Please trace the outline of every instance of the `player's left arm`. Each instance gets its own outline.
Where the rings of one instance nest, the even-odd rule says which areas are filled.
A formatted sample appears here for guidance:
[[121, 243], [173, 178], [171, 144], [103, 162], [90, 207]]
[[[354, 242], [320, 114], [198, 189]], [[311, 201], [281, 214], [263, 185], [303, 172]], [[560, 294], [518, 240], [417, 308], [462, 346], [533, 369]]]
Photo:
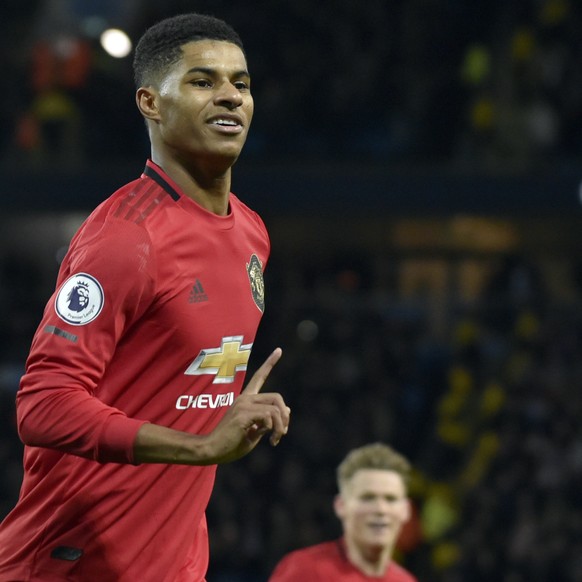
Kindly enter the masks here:
[[275, 447], [288, 430], [291, 410], [286, 406], [282, 396], [277, 393], [259, 393], [274, 366], [280, 359], [282, 353], [279, 347], [271, 354], [253, 376], [242, 393], [235, 401], [215, 429], [209, 435], [196, 435], [153, 424], [145, 424], [138, 431], [134, 446], [134, 457], [137, 463], [163, 463], [193, 465], [221, 464], [233, 461], [244, 456], [253, 450], [265, 434], [271, 433], [270, 442]]

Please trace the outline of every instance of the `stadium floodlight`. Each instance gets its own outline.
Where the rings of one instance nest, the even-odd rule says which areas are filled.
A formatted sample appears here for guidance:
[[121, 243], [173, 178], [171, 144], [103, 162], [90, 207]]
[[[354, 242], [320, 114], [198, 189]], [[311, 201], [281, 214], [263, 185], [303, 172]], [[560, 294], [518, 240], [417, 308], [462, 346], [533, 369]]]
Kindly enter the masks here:
[[100, 37], [101, 47], [111, 56], [115, 58], [124, 58], [132, 51], [132, 43], [128, 35], [121, 29], [110, 28], [105, 30], [104, 30]]

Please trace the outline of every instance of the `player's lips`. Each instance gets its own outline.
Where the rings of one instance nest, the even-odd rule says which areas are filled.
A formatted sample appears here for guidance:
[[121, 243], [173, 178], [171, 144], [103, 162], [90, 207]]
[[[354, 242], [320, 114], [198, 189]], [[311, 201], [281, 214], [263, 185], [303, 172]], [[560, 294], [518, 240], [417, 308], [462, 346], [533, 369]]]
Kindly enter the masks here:
[[244, 127], [243, 120], [239, 115], [233, 114], [221, 114], [213, 117], [208, 120], [207, 123], [219, 131], [225, 133], [239, 133], [243, 131]]

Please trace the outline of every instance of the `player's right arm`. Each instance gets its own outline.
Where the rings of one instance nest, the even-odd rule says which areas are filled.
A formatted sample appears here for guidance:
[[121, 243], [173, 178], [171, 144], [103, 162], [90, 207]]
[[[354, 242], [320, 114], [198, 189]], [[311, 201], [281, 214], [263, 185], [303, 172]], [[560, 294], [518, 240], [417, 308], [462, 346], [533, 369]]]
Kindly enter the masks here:
[[[151, 303], [155, 287], [155, 259], [147, 231], [128, 221], [90, 221], [76, 235], [62, 264], [56, 290], [46, 307], [33, 341], [16, 399], [18, 431], [22, 441], [28, 446], [48, 448], [102, 462], [133, 463], [133, 446], [136, 434], [145, 421], [131, 418], [117, 408], [108, 405], [94, 396], [125, 330], [142, 315]], [[87, 320], [75, 323], [73, 319], [84, 310], [71, 308], [70, 295], [71, 288], [88, 283], [89, 304]]]

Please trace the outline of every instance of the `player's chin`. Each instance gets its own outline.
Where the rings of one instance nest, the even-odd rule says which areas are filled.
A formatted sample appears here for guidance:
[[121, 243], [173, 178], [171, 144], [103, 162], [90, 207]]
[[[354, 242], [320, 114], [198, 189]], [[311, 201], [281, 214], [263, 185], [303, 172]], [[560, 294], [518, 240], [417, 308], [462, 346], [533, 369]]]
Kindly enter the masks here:
[[392, 541], [393, 537], [394, 537], [393, 532], [386, 529], [387, 530], [369, 532], [366, 537], [367, 543], [373, 546], [384, 546]]
[[230, 140], [223, 140], [216, 144], [212, 149], [212, 150], [216, 156], [222, 156], [226, 158], [230, 158], [236, 160], [240, 155], [243, 149], [245, 141], [244, 139], [234, 139]]
[[367, 539], [364, 545], [371, 551], [381, 551], [388, 547], [393, 546], [393, 541], [391, 537], [376, 537]]

